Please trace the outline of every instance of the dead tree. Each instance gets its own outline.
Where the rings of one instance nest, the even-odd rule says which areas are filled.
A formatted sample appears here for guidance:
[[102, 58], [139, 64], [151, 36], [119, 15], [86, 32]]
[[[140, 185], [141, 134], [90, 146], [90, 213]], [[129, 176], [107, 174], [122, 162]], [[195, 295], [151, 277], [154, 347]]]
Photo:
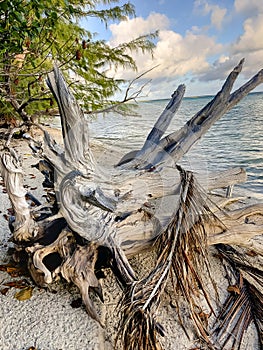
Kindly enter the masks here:
[[[185, 90], [184, 85], [180, 85], [147, 137], [141, 149], [125, 155], [115, 167], [109, 168], [98, 165], [91, 149], [86, 118], [66, 84], [60, 71], [55, 67], [48, 77], [48, 84], [59, 106], [62, 127], [63, 145], [58, 145], [45, 130], [42, 144], [31, 142], [32, 149], [39, 157], [52, 186], [53, 205], [48, 208], [41, 204], [31, 211], [25, 198], [26, 192], [23, 187], [22, 165], [19, 157], [8, 145], [2, 153], [2, 174], [15, 214], [15, 220], [10, 223], [16, 248], [27, 251], [29, 269], [35, 282], [42, 286], [50, 284], [60, 276], [78, 286], [88, 313], [102, 325], [89, 296], [90, 288], [103, 300], [103, 291], [96, 275], [101, 263], [100, 259], [103, 254], [108, 257], [108, 265], [113, 271], [124, 289], [123, 312], [119, 336], [124, 349], [160, 349], [159, 335], [163, 335], [164, 331], [156, 318], [156, 313], [169, 276], [173, 274], [176, 281], [176, 293], [181, 292], [188, 302], [189, 312], [199, 338], [211, 348], [218, 349], [223, 326], [215, 326], [215, 332], [210, 332], [194, 309], [199, 300], [195, 292], [196, 288], [201, 289], [208, 304], [212, 308], [203, 274], [204, 266], [209, 267], [207, 251], [210, 245], [216, 246], [223, 258], [231, 264], [235, 263], [236, 280], [244, 280], [238, 297], [249, 290], [254, 290], [254, 304], [263, 305], [263, 272], [246, 258], [246, 247], [262, 257], [262, 246], [252, 238], [263, 233], [263, 203], [230, 211], [222, 210], [234, 199], [227, 197], [213, 197], [211, 190], [218, 188], [226, 188], [246, 179], [245, 170], [238, 168], [230, 169], [223, 172], [212, 173], [207, 177], [183, 169], [177, 164], [183, 156], [209, 129], [215, 122], [257, 86], [263, 82], [262, 70], [243, 86], [231, 93], [233, 85], [242, 68], [243, 59], [228, 76], [221, 90], [205, 107], [198, 112], [179, 130], [165, 136], [165, 132], [181, 103]], [[138, 279], [129, 262], [130, 257], [154, 247], [157, 251], [156, 266], [142, 279]], [[239, 339], [248, 324], [241, 311], [241, 318], [230, 322], [234, 330], [242, 328]], [[262, 305], [258, 310], [254, 320], [262, 336]], [[50, 269], [49, 258], [56, 259], [55, 268]], [[234, 303], [228, 302], [229, 314], [235, 313], [231, 307]], [[227, 341], [233, 341], [230, 335]]]

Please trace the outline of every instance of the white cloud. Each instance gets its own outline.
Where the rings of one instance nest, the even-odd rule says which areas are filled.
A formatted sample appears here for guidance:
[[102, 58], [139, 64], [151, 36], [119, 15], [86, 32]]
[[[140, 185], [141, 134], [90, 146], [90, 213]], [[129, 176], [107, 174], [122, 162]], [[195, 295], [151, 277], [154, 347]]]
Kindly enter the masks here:
[[132, 19], [127, 19], [127, 21], [123, 21], [118, 24], [111, 24], [109, 28], [112, 33], [112, 37], [110, 41], [111, 45], [115, 46], [122, 43], [135, 39], [139, 36], [147, 34], [154, 31], [159, 30], [165, 29], [169, 27], [169, 19], [165, 15], [157, 13], [151, 13], [146, 20], [141, 17], [137, 17]]
[[211, 24], [217, 28], [217, 29], [221, 29], [224, 18], [225, 20], [225, 16], [227, 12], [228, 11], [224, 8], [220, 8], [217, 4], [216, 7], [215, 5], [211, 11]]
[[[140, 17], [109, 26], [112, 31], [111, 45], [117, 45], [122, 42], [126, 42], [136, 37], [159, 29], [159, 36], [153, 54], [154, 58], [149, 54], [135, 53], [134, 57], [138, 67], [138, 75], [157, 65], [155, 69], [147, 74], [145, 79], [153, 79], [150, 90], [149, 98], [160, 98], [169, 96], [179, 83], [188, 83], [187, 95], [217, 92], [217, 85], [220, 89], [220, 80], [224, 80], [229, 73], [238, 63], [245, 56], [245, 63], [239, 81], [243, 82], [262, 68], [263, 56], [263, 13], [257, 12], [246, 18], [243, 23], [243, 31], [237, 39], [231, 43], [226, 45], [220, 44], [206, 32], [199, 27], [194, 26], [184, 34], [173, 31], [169, 28], [169, 20], [165, 15], [157, 13], [150, 14], [148, 18], [144, 19]], [[220, 12], [217, 7], [212, 7], [202, 0], [197, 3], [202, 5], [203, 11], [207, 11], [211, 16], [211, 21], [218, 26], [222, 23], [225, 12]], [[115, 74], [115, 78], [134, 79], [137, 74], [133, 71], [118, 69], [116, 73], [113, 69], [109, 74]], [[235, 5], [239, 13], [247, 8], [254, 9], [252, 0], [250, 8], [248, 1], [236, 0]], [[191, 86], [198, 90], [195, 93]]]
[[[153, 60], [151, 55], [136, 54], [135, 57], [140, 73], [146, 71], [156, 65], [160, 65], [146, 76], [152, 78], [162, 77], [167, 78], [185, 75], [191, 72], [197, 74], [206, 70], [210, 66], [207, 60], [210, 55], [215, 55], [222, 49], [222, 45], [217, 44], [214, 39], [206, 35], [199, 33], [195, 30], [187, 32], [184, 36], [166, 28], [168, 21], [166, 16], [158, 14], [151, 14], [147, 19], [137, 18], [122, 22], [118, 25], [111, 26], [113, 36], [110, 42], [113, 45], [130, 40], [130, 39], [139, 35], [145, 34], [152, 30], [159, 29], [155, 26], [159, 23], [162, 27], [159, 32], [159, 38], [153, 53]], [[122, 70], [118, 70], [116, 77], [121, 78], [130, 78], [134, 77], [135, 73]], [[131, 37], [131, 32], [134, 35]]]
[[257, 13], [263, 12], [263, 5], [261, 0], [235, 0], [234, 6], [236, 11], [236, 12], [244, 14], [247, 16], [251, 16], [256, 14]]
[[[263, 56], [263, 13], [256, 12], [254, 16], [246, 19], [243, 24], [243, 33], [238, 37], [236, 41], [231, 44], [228, 48], [228, 54], [231, 58], [230, 62], [235, 62], [235, 65], [241, 58], [245, 57], [245, 64], [241, 74], [246, 78], [249, 78], [262, 68]], [[248, 1], [243, 1], [239, 0], [240, 9], [244, 9], [246, 4], [248, 7]], [[241, 1], [243, 6], [241, 8]]]
[[239, 52], [241, 53], [242, 52], [246, 54], [250, 52], [261, 50], [263, 49], [263, 13], [262, 13], [260, 14], [259, 14], [255, 17], [253, 17], [246, 19], [243, 25], [244, 31], [244, 33], [239, 37], [237, 41], [233, 46], [231, 51], [235, 54]]
[[224, 79], [237, 63], [243, 58], [245, 58], [245, 62], [239, 81], [250, 78], [262, 68], [263, 56], [263, 5], [261, 1], [257, 0], [236, 0], [234, 4], [236, 12], [236, 14], [242, 15], [245, 19], [243, 23], [243, 31], [237, 39], [228, 45], [224, 47], [224, 51], [214, 63], [209, 67], [205, 73], [201, 73], [198, 78], [201, 81], [221, 80]]
[[258, 0], [235, 0], [234, 7], [237, 14], [241, 14], [245, 19], [243, 25], [243, 32], [235, 42], [230, 46], [229, 52], [232, 57], [239, 57], [237, 58], [245, 57], [246, 63], [243, 69], [243, 75], [247, 78], [251, 77], [254, 74], [260, 69], [262, 68], [263, 56], [263, 40], [262, 42], [263, 34], [263, 5], [262, 1]]
[[227, 13], [227, 9], [223, 8], [216, 4], [211, 4], [208, 2], [204, 0], [196, 0], [194, 4], [195, 10], [201, 12], [201, 14], [206, 15], [210, 14], [210, 17], [211, 25], [217, 28], [217, 29], [221, 29], [223, 22], [225, 19]]
[[207, 59], [210, 54], [214, 54], [221, 50], [221, 46], [215, 43], [214, 39], [201, 34], [195, 34], [190, 31], [184, 36], [172, 31], [164, 30], [166, 31], [160, 31], [159, 39], [154, 54], [155, 62], [160, 65], [163, 74], [168, 77], [171, 76], [177, 76], [184, 75], [190, 72], [197, 73], [203, 71], [208, 68], [209, 65]]

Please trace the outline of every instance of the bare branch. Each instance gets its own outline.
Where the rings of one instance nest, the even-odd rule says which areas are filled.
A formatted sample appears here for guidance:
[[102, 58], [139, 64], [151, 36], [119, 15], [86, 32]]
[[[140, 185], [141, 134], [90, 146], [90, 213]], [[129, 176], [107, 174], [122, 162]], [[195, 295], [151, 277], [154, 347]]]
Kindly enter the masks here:
[[116, 108], [123, 104], [131, 101], [135, 101], [136, 103], [136, 100], [139, 96], [142, 97], [141, 94], [143, 90], [151, 81], [152, 80], [149, 80], [145, 83], [136, 91], [131, 94], [129, 94], [133, 84], [151, 71], [159, 66], [160, 65], [157, 65], [142, 73], [129, 82], [128, 86], [125, 91], [124, 98], [120, 101], [119, 101], [108, 107], [101, 109], [93, 111], [85, 111], [86, 114], [95, 114], [106, 113], [114, 110], [118, 112]]

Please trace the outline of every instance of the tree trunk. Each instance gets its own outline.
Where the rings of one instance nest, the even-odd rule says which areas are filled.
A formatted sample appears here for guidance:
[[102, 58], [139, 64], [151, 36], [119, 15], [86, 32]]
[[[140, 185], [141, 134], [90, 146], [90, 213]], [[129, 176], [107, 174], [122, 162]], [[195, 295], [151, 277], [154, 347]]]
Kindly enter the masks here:
[[[223, 210], [233, 199], [228, 191], [226, 197], [215, 197], [211, 191], [218, 188], [231, 188], [236, 184], [246, 180], [245, 169], [237, 168], [211, 174], [207, 177], [187, 171], [178, 166], [178, 161], [209, 129], [219, 118], [233, 107], [245, 96], [263, 81], [263, 70], [239, 89], [231, 93], [233, 85], [242, 68], [243, 60], [229, 75], [220, 92], [200, 111], [195, 114], [180, 130], [163, 136], [183, 98], [185, 87], [180, 85], [147, 137], [141, 149], [124, 156], [114, 168], [103, 167], [97, 163], [90, 147], [87, 120], [67, 86], [61, 73], [56, 66], [48, 78], [48, 84], [59, 106], [62, 127], [63, 147], [58, 145], [45, 130], [43, 145], [32, 145], [33, 151], [38, 153], [48, 181], [52, 184], [55, 195], [52, 209], [41, 205], [32, 213], [25, 198], [21, 163], [16, 153], [9, 146], [2, 154], [2, 174], [15, 214], [15, 220], [10, 223], [17, 248], [26, 250], [28, 257], [28, 267], [36, 283], [43, 286], [51, 283], [60, 276], [78, 286], [88, 313], [102, 325], [89, 297], [90, 287], [103, 299], [102, 290], [97, 274], [101, 264], [99, 250], [109, 257], [108, 264], [116, 275], [124, 290], [124, 308], [120, 338], [125, 349], [154, 349], [159, 347], [158, 336], [164, 332], [155, 317], [161, 296], [171, 272], [175, 274], [180, 291], [188, 298], [190, 314], [199, 337], [210, 346], [214, 346], [206, 328], [194, 311], [194, 306], [197, 302], [192, 293], [196, 286], [202, 290], [209, 305], [209, 296], [202, 275], [202, 266], [207, 264], [207, 250], [210, 245], [225, 244], [258, 249], [262, 253], [252, 238], [263, 233], [263, 205], [259, 204], [232, 211]], [[130, 257], [157, 246], [158, 256], [155, 268], [143, 280], [138, 279], [129, 262]], [[48, 269], [48, 258], [56, 259], [55, 269]]]

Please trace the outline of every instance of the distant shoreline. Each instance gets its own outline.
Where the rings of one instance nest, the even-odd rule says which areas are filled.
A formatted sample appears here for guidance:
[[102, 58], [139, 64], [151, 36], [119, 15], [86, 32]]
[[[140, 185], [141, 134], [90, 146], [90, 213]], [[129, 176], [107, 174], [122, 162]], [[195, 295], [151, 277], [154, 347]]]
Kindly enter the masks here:
[[[202, 99], [210, 98], [212, 99], [215, 95], [211, 94], [213, 95], [205, 95], [187, 96], [183, 97], [183, 100]], [[140, 101], [140, 103], [150, 103], [164, 101], [168, 101], [171, 99], [169, 98], [162, 98], [158, 99], [154, 99], [144, 100]], [[263, 94], [263, 91], [256, 92], [254, 91], [248, 94], [248, 96], [251, 95], [259, 95]]]

